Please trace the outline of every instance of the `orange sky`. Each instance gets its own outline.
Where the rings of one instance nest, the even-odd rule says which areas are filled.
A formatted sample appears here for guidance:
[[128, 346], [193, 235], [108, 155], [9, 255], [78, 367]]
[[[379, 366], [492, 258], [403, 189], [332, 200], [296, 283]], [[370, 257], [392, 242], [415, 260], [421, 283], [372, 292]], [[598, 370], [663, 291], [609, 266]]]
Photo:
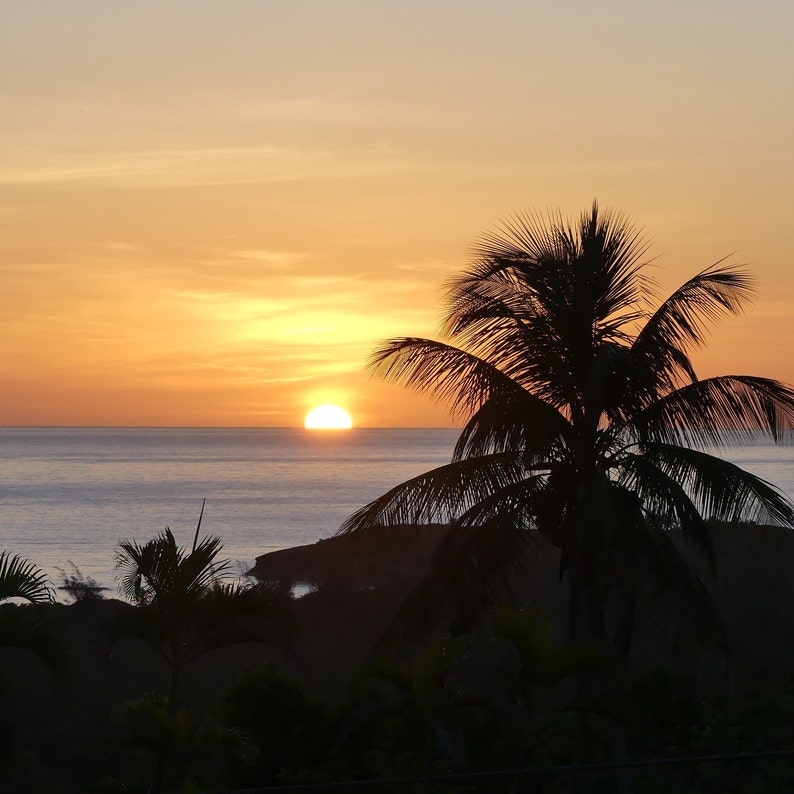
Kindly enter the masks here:
[[400, 388], [372, 382], [362, 367], [376, 342], [393, 335], [436, 335], [443, 281], [465, 265], [472, 240], [514, 210], [555, 207], [575, 216], [593, 201], [627, 211], [651, 238], [657, 279], [669, 289], [725, 254], [750, 265], [759, 283], [758, 299], [750, 313], [715, 330], [700, 360], [701, 375], [730, 372], [766, 375], [793, 382], [794, 244], [790, 230], [794, 209], [794, 6], [789, 2], [529, 2], [326, 2], [134, 2], [29, 0], [1, 5], [0, 20], [0, 424], [301, 426], [307, 409], [329, 401], [346, 406], [360, 426], [430, 426], [450, 423], [443, 409]]

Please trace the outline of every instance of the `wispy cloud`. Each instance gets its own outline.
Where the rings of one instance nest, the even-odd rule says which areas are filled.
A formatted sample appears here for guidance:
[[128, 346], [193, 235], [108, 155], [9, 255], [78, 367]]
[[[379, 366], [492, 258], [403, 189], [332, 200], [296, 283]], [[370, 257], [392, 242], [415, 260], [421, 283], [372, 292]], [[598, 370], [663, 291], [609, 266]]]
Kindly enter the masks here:
[[205, 184], [239, 184], [271, 181], [316, 180], [369, 176], [399, 170], [401, 164], [398, 158], [381, 148], [342, 152], [319, 148], [284, 147], [264, 144], [250, 146], [166, 149], [123, 150], [100, 154], [31, 152], [26, 156], [6, 157], [6, 163], [0, 163], [0, 185], [31, 185], [68, 182], [137, 185], [150, 187], [194, 186]]
[[230, 252], [229, 257], [233, 259], [238, 259], [253, 262], [259, 265], [278, 267], [282, 268], [293, 265], [311, 258], [309, 254], [298, 251], [285, 251], [261, 249], [255, 249], [251, 250], [242, 250]]

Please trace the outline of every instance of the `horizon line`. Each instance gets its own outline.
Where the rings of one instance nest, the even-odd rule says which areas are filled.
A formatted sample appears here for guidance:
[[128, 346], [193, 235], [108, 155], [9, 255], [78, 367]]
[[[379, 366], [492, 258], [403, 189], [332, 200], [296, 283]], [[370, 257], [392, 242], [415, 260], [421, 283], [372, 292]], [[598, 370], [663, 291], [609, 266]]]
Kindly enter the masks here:
[[[50, 425], [38, 424], [0, 424], [0, 430], [9, 429], [98, 429], [142, 430], [146, 429], [239, 430], [245, 429], [258, 430], [305, 430], [316, 433], [318, 429], [306, 428], [302, 425], [168, 425], [164, 424], [150, 425], [90, 425], [74, 424], [62, 425], [56, 424]], [[329, 428], [333, 430], [347, 431], [354, 430], [458, 430], [462, 428], [455, 426], [393, 426], [355, 425], [350, 428]]]

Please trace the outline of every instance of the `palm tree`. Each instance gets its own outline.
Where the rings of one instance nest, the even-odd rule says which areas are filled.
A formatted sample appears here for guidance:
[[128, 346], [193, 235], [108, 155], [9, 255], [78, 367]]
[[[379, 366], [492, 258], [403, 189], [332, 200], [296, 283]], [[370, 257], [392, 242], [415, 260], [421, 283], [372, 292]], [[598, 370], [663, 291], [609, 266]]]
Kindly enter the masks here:
[[[240, 642], [282, 639], [291, 626], [289, 607], [284, 597], [266, 582], [252, 585], [223, 581], [229, 569], [228, 560], [216, 560], [223, 546], [220, 538], [209, 536], [199, 539], [203, 504], [191, 550], [178, 546], [169, 527], [142, 545], [133, 540], [120, 540], [116, 556], [120, 593], [135, 603], [138, 607], [119, 628], [120, 633], [139, 637], [156, 649], [166, 663], [169, 671], [169, 692], [164, 702], [167, 715], [177, 723], [180, 715], [188, 712], [179, 708], [178, 697], [180, 676], [186, 666], [208, 651]], [[157, 761], [150, 792], [156, 794], [163, 787], [170, 750], [164, 745], [157, 750]]]
[[[120, 593], [139, 607], [123, 629], [145, 640], [161, 654], [169, 669], [170, 677], [168, 701], [175, 707], [181, 673], [185, 666], [208, 651], [230, 644], [283, 634], [289, 623], [289, 610], [284, 598], [268, 583], [250, 584], [223, 581], [229, 570], [229, 560], [216, 560], [223, 546], [219, 537], [207, 536], [199, 540], [200, 517], [191, 551], [179, 546], [168, 526], [157, 536], [141, 545], [133, 539], [119, 541], [116, 557]], [[241, 619], [245, 616], [265, 617], [267, 625], [249, 626]]]
[[222, 544], [219, 538], [207, 537], [195, 544], [190, 552], [178, 546], [170, 527], [140, 546], [134, 539], [119, 541], [115, 566], [122, 571], [119, 580], [119, 592], [134, 602], [140, 609], [135, 621], [137, 630], [164, 657], [170, 672], [169, 701], [175, 702], [180, 672], [196, 654], [194, 643], [188, 641], [193, 632], [197, 606], [213, 589], [221, 586], [221, 577], [229, 565], [228, 561], [214, 562]]
[[[761, 377], [729, 375], [698, 380], [689, 351], [702, 344], [708, 324], [743, 310], [754, 288], [746, 272], [719, 262], [699, 273], [654, 307], [655, 287], [645, 271], [646, 246], [639, 232], [622, 214], [600, 211], [596, 203], [575, 224], [555, 215], [518, 214], [478, 242], [472, 266], [449, 284], [443, 341], [409, 337], [393, 339], [374, 352], [371, 366], [378, 374], [446, 402], [464, 424], [450, 463], [398, 485], [351, 516], [339, 532], [369, 532], [386, 525], [449, 522], [452, 528], [435, 556], [435, 571], [429, 581], [436, 608], [444, 591], [456, 606], [470, 607], [495, 594], [503, 580], [495, 575], [524, 559], [527, 544], [544, 539], [559, 549], [560, 574], [569, 582], [569, 636], [596, 646], [611, 658], [625, 662], [630, 644], [635, 600], [648, 583], [674, 590], [705, 616], [716, 618], [705, 590], [672, 543], [673, 528], [715, 560], [706, 521], [759, 520], [793, 526], [794, 509], [776, 488], [710, 452], [759, 432], [778, 440], [794, 426], [794, 391], [781, 383]], [[617, 620], [608, 621], [608, 598], [622, 606]]]

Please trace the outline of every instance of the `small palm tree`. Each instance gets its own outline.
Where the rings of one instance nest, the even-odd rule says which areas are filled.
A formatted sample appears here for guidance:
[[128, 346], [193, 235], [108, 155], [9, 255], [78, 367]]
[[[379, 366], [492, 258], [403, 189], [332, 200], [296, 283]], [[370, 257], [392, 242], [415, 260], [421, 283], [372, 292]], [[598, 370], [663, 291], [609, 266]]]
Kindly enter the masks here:
[[179, 675], [183, 667], [197, 654], [194, 644], [187, 641], [194, 628], [197, 606], [214, 589], [222, 587], [221, 577], [228, 567], [228, 561], [215, 562], [223, 543], [216, 537], [207, 537], [195, 544], [189, 553], [178, 545], [170, 528], [166, 527], [161, 534], [141, 545], [133, 539], [119, 541], [115, 567], [121, 571], [119, 578], [119, 592], [140, 608], [137, 621], [148, 642], [157, 648], [169, 666], [171, 676], [170, 687], [170, 699], [176, 698]]
[[240, 625], [238, 618], [242, 615], [266, 616], [272, 624], [276, 618], [278, 634], [285, 629], [288, 611], [283, 598], [266, 583], [251, 585], [224, 581], [230, 567], [229, 560], [217, 560], [223, 545], [219, 537], [209, 536], [199, 539], [200, 516], [191, 550], [178, 546], [169, 527], [142, 545], [133, 539], [119, 541], [116, 557], [120, 593], [139, 607], [126, 629], [144, 639], [158, 651], [167, 663], [170, 673], [169, 701], [175, 705], [180, 673], [187, 664], [211, 649], [256, 638], [251, 628]]
[[[371, 366], [377, 373], [446, 402], [465, 423], [450, 463], [398, 485], [351, 516], [339, 532], [372, 532], [385, 525], [449, 522], [451, 530], [435, 556], [435, 571], [423, 589], [430, 611], [439, 611], [445, 592], [453, 607], [474, 607], [499, 593], [504, 571], [525, 560], [527, 546], [543, 539], [559, 549], [559, 571], [568, 580], [570, 639], [589, 643], [620, 664], [628, 658], [636, 599], [650, 585], [672, 591], [712, 627], [720, 625], [710, 598], [671, 540], [674, 529], [701, 548], [713, 565], [714, 553], [706, 521], [750, 519], [794, 526], [794, 509], [784, 496], [768, 483], [711, 453], [712, 448], [745, 441], [756, 432], [778, 440], [794, 426], [794, 390], [769, 378], [729, 375], [698, 380], [689, 352], [703, 343], [706, 329], [712, 322], [742, 311], [752, 294], [752, 281], [746, 272], [720, 263], [699, 272], [659, 304], [644, 267], [645, 243], [625, 217], [594, 206], [576, 223], [529, 214], [514, 216], [478, 242], [473, 265], [449, 285], [444, 341], [407, 337], [390, 340], [374, 353]], [[618, 619], [609, 622], [608, 602], [620, 605]]]
[[[251, 585], [223, 581], [229, 569], [229, 560], [217, 560], [223, 544], [219, 538], [210, 535], [199, 540], [200, 516], [191, 550], [178, 546], [169, 527], [142, 545], [133, 540], [120, 540], [116, 557], [120, 593], [135, 603], [138, 607], [119, 628], [121, 633], [139, 637], [155, 648], [167, 664], [169, 672], [169, 692], [165, 701], [168, 713], [173, 717], [179, 712], [178, 696], [180, 676], [186, 665], [211, 650], [240, 642], [282, 639], [289, 630], [291, 613], [284, 597], [267, 583]], [[161, 791], [166, 770], [167, 752], [159, 753], [150, 793]], [[253, 624], [245, 622], [245, 618], [255, 618]]]

